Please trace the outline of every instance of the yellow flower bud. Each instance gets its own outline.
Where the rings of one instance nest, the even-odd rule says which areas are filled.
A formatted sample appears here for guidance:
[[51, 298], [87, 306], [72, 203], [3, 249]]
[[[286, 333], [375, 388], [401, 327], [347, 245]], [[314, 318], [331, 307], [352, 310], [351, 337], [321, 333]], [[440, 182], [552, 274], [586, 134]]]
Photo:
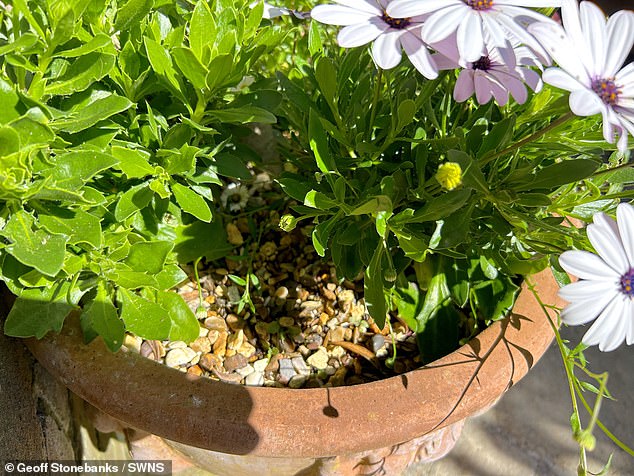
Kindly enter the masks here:
[[445, 162], [439, 166], [435, 176], [436, 179], [444, 189], [451, 191], [461, 185], [462, 181], [462, 171], [460, 165], [454, 162]]

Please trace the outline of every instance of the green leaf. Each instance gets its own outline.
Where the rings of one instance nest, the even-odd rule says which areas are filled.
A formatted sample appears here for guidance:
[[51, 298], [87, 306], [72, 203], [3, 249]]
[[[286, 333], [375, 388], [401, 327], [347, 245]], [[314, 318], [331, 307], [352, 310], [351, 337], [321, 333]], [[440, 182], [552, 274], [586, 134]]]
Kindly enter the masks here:
[[205, 64], [204, 53], [205, 46], [213, 44], [216, 37], [216, 25], [213, 17], [206, 0], [199, 0], [196, 4], [191, 19], [189, 33], [189, 43], [190, 47], [198, 59]]
[[144, 18], [147, 17], [153, 6], [153, 0], [129, 0], [117, 10], [116, 20], [113, 28], [118, 31], [124, 31], [129, 27], [139, 22]]
[[192, 84], [196, 88], [202, 91], [207, 89], [206, 79], [208, 72], [206, 68], [202, 65], [192, 50], [185, 47], [172, 48], [171, 53], [178, 67], [183, 74]]
[[116, 352], [121, 346], [123, 342], [125, 334], [125, 328], [124, 324], [118, 315], [117, 310], [110, 297], [106, 292], [104, 283], [100, 281], [97, 290], [97, 295], [85, 305], [84, 310], [81, 316], [82, 321], [82, 327], [88, 327], [102, 337], [106, 345], [112, 352]]
[[421, 223], [429, 221], [435, 221], [443, 218], [463, 207], [471, 195], [471, 190], [461, 189], [463, 190], [456, 190], [445, 193], [428, 201], [422, 208], [414, 212], [412, 209], [406, 209], [392, 218], [391, 223], [398, 225], [409, 223]]
[[61, 235], [52, 234], [40, 229], [33, 230], [35, 222], [32, 216], [24, 210], [20, 210], [11, 216], [4, 228], [0, 231], [0, 235], [10, 240], [11, 244], [7, 245], [5, 249], [19, 261], [36, 269], [47, 276], [56, 276], [62, 268], [66, 247], [67, 238]]
[[62, 77], [46, 85], [44, 90], [45, 94], [52, 95], [66, 95], [87, 89], [90, 85], [106, 76], [111, 70], [115, 63], [115, 56], [103, 53], [95, 52], [78, 58], [70, 65], [68, 69]]
[[373, 197], [369, 200], [351, 211], [348, 215], [355, 215], [370, 214], [392, 210], [392, 201], [388, 196], [384, 195], [380, 195]]
[[220, 153], [215, 156], [214, 160], [216, 167], [216, 172], [220, 175], [228, 177], [246, 180], [251, 179], [251, 173], [240, 157], [229, 153]]
[[18, 95], [11, 84], [0, 78], [0, 124], [6, 124], [19, 117], [20, 117], [20, 113], [18, 109], [20, 102]]
[[301, 202], [303, 202], [307, 193], [312, 190], [309, 185], [302, 181], [298, 180], [288, 177], [284, 177], [277, 180], [280, 185], [286, 194], [292, 198]]
[[84, 151], [72, 151], [58, 155], [55, 159], [54, 167], [52, 169], [49, 178], [58, 188], [65, 189], [72, 191], [79, 188], [87, 181], [100, 172], [116, 165], [119, 161], [112, 156], [101, 152], [86, 150]]
[[572, 160], [563, 161], [543, 168], [536, 173], [530, 182], [515, 186], [514, 189], [518, 191], [528, 190], [547, 189], [549, 190], [566, 184], [573, 183], [588, 177], [598, 169], [600, 162], [588, 159], [576, 158]]
[[326, 57], [320, 57], [315, 69], [315, 78], [324, 97], [329, 104], [334, 105], [335, 97], [337, 90], [337, 73], [333, 61]]
[[486, 152], [499, 150], [508, 145], [513, 137], [513, 132], [515, 127], [516, 117], [515, 115], [510, 115], [496, 124], [494, 126], [488, 134], [483, 138], [482, 143], [477, 155], [481, 158]]
[[117, 221], [122, 221], [124, 220], [136, 212], [146, 207], [149, 203], [154, 195], [154, 191], [149, 188], [149, 184], [147, 182], [132, 187], [123, 194], [118, 201], [115, 208], [115, 217]]
[[51, 128], [71, 133], [76, 133], [86, 129], [105, 119], [128, 109], [134, 105], [133, 103], [126, 98], [115, 94], [110, 94], [106, 96], [99, 98], [76, 111], [74, 111], [68, 116], [56, 120], [51, 123]]
[[8, 315], [4, 325], [5, 334], [15, 337], [35, 337], [40, 339], [50, 331], [59, 332], [67, 315], [75, 308], [75, 303], [68, 303], [66, 299], [70, 287], [70, 283], [60, 283], [53, 287], [41, 288], [33, 288], [24, 290], [16, 300]]
[[413, 121], [416, 110], [416, 106], [414, 101], [410, 99], [406, 99], [399, 104], [397, 114], [398, 119], [397, 128], [397, 132], [401, 130]]
[[155, 168], [148, 162], [152, 155], [148, 152], [140, 149], [134, 149], [118, 146], [112, 146], [111, 151], [112, 155], [119, 161], [117, 165], [128, 178], [142, 178], [154, 174]]
[[2, 126], [0, 129], [0, 157], [5, 157], [20, 151], [20, 138], [16, 130], [9, 126]]
[[113, 45], [111, 37], [103, 33], [99, 33], [92, 38], [92, 39], [78, 47], [62, 51], [54, 54], [55, 57], [71, 58], [72, 57], [79, 57], [106, 47], [112, 47]]
[[20, 142], [20, 146], [22, 150], [26, 149], [30, 146], [37, 146], [50, 143], [54, 138], [55, 136], [52, 130], [45, 124], [39, 122], [27, 116], [24, 116], [11, 122], [10, 127], [18, 134]]
[[489, 187], [487, 181], [478, 164], [472, 157], [461, 151], [451, 150], [447, 153], [449, 161], [458, 163], [460, 165], [462, 172], [462, 183], [464, 187], [469, 187], [479, 191], [484, 194], [489, 194]]
[[144, 287], [149, 287], [155, 289], [159, 289], [159, 285], [156, 279], [152, 276], [140, 271], [132, 271], [129, 267], [122, 263], [116, 263], [114, 267], [105, 270], [104, 275], [110, 280], [116, 283], [117, 286], [128, 289], [138, 289]]
[[78, 209], [76, 210], [48, 207], [46, 213], [40, 212], [38, 216], [38, 220], [42, 226], [52, 233], [67, 236], [69, 244], [87, 243], [97, 249], [101, 247], [102, 230], [99, 218], [89, 213]]
[[148, 60], [149, 60], [153, 70], [165, 83], [168, 88], [180, 99], [186, 102], [186, 98], [184, 97], [180, 83], [178, 79], [177, 73], [172, 64], [171, 58], [166, 50], [162, 45], [147, 37], [144, 37], [144, 42], [146, 49]]
[[233, 70], [233, 65], [234, 57], [230, 54], [224, 54], [216, 56], [212, 59], [207, 68], [209, 72], [206, 79], [207, 87], [212, 90], [223, 85], [225, 80], [229, 77]]
[[319, 25], [317, 21], [311, 21], [309, 28], [308, 37], [308, 46], [310, 55], [314, 56], [318, 53], [323, 50], [323, 44], [320, 33], [320, 29]]
[[118, 299], [121, 304], [121, 318], [125, 324], [126, 330], [146, 339], [150, 339], [163, 340], [169, 337], [171, 325], [171, 320], [166, 309], [159, 304], [148, 300], [139, 296], [132, 292], [120, 287], [117, 292]]
[[174, 246], [173, 243], [165, 241], [148, 241], [133, 243], [127, 257], [123, 262], [134, 271], [146, 272], [152, 275], [160, 273], [163, 269], [167, 257]]
[[228, 108], [220, 110], [207, 110], [205, 114], [220, 122], [233, 123], [250, 123], [255, 122], [268, 123], [272, 124], [277, 122], [276, 116], [270, 112], [262, 108], [253, 106], [244, 106], [237, 108]]
[[169, 339], [174, 340], [183, 341], [188, 343], [193, 341], [199, 337], [199, 332], [200, 326], [196, 317], [182, 297], [182, 296], [174, 292], [160, 291], [157, 295], [158, 304], [163, 308], [167, 310], [171, 323], [171, 327], [169, 333]]
[[174, 264], [169, 264], [164, 266], [163, 270], [155, 276], [158, 285], [158, 289], [163, 290], [167, 290], [172, 288], [183, 282], [188, 279], [187, 275], [178, 265]]
[[364, 295], [366, 306], [370, 315], [374, 320], [378, 327], [382, 329], [385, 324], [387, 309], [383, 283], [382, 261], [382, 257], [385, 250], [381, 242], [375, 250], [369, 265], [365, 272], [364, 281]]
[[315, 157], [318, 168], [323, 173], [327, 174], [338, 169], [330, 153], [326, 134], [318, 116], [316, 112], [311, 107], [309, 114], [309, 139], [310, 147]]
[[191, 262], [200, 257], [205, 257], [210, 261], [216, 259], [224, 258], [233, 247], [228, 243], [225, 231], [219, 219], [209, 223], [198, 221], [188, 225], [181, 225], [175, 228], [170, 236], [172, 240], [175, 244], [174, 251], [176, 253], [178, 262], [183, 263]]
[[422, 305], [422, 294], [415, 282], [408, 282], [408, 288], [399, 288], [395, 290], [397, 297], [397, 305], [399, 316], [399, 318], [403, 319], [410, 329], [416, 332], [418, 325], [417, 317], [420, 312]]
[[326, 210], [337, 206], [337, 202], [331, 199], [326, 195], [324, 193], [313, 190], [310, 190], [305, 196], [304, 201], [304, 205], [321, 210]]
[[210, 222], [212, 218], [212, 212], [204, 198], [189, 188], [174, 181], [171, 185], [171, 189], [177, 202], [184, 211], [193, 215], [200, 220], [206, 222]]

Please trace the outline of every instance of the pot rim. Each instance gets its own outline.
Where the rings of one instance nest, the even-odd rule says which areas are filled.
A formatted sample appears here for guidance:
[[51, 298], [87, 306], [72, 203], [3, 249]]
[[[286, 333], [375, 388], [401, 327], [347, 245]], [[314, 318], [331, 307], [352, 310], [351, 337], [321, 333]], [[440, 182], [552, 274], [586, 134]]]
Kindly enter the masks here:
[[[246, 386], [221, 382], [181, 372], [128, 351], [110, 352], [99, 338], [84, 345], [77, 316], [68, 319], [60, 335], [50, 334], [41, 340], [27, 339], [26, 344], [41, 364], [76, 394], [105, 413], [129, 426], [188, 445], [229, 454], [280, 457], [315, 458], [347, 454], [396, 445], [444, 427], [485, 410], [497, 401], [502, 394], [521, 379], [543, 354], [554, 338], [551, 327], [536, 299], [524, 282], [511, 316], [494, 323], [456, 351], [421, 368], [383, 380], [343, 387], [301, 389]], [[547, 269], [529, 278], [545, 304], [561, 306], [562, 302], [557, 295], [558, 288], [550, 271]], [[555, 311], [549, 310], [552, 319]]]

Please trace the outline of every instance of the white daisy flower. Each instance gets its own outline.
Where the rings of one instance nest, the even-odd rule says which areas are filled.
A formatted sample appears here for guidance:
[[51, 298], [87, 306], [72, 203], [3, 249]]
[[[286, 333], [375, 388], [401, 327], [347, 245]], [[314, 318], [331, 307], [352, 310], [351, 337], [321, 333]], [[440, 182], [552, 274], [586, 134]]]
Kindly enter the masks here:
[[246, 187], [241, 184], [233, 183], [229, 183], [221, 194], [220, 199], [223, 206], [233, 212], [241, 210], [247, 205], [249, 198], [249, 193]]
[[621, 69], [626, 58], [634, 43], [634, 11], [620, 11], [613, 15], [606, 21], [605, 15], [595, 4], [585, 1], [578, 5], [576, 0], [563, 0], [562, 11], [563, 28], [557, 24], [550, 23], [546, 24], [538, 23], [531, 25], [529, 29], [547, 49], [559, 67], [549, 68], [543, 74], [544, 82], [571, 92], [569, 102], [572, 112], [579, 116], [588, 116], [601, 113], [603, 117], [603, 134], [606, 141], [613, 144], [618, 135], [618, 149], [624, 152], [627, 148], [627, 133], [634, 135], [634, 62]]
[[337, 4], [317, 5], [311, 12], [311, 17], [316, 21], [327, 24], [345, 26], [338, 34], [337, 41], [340, 46], [346, 48], [358, 47], [374, 41], [372, 48], [372, 56], [379, 69], [390, 69], [400, 64], [403, 49], [410, 61], [421, 74], [429, 79], [434, 79], [438, 75], [436, 66], [427, 48], [421, 39], [419, 33], [424, 17], [416, 16], [397, 18], [390, 17], [386, 12], [391, 0], [335, 0]]
[[509, 41], [505, 48], [496, 48], [487, 53], [474, 62], [467, 62], [461, 59], [454, 41], [447, 41], [440, 44], [444, 46], [439, 51], [440, 55], [434, 57], [439, 69], [454, 69], [459, 67], [463, 68], [460, 72], [454, 87], [453, 96], [457, 102], [464, 102], [474, 94], [479, 104], [488, 103], [493, 97], [498, 105], [503, 106], [509, 101], [509, 93], [517, 103], [523, 104], [528, 99], [527, 85], [534, 91], [539, 91], [543, 85], [539, 74], [531, 68], [542, 66], [537, 59], [528, 48], [521, 46], [512, 47]]
[[631, 205], [623, 203], [617, 207], [617, 222], [603, 213], [595, 214], [593, 222], [587, 228], [588, 237], [598, 254], [577, 250], [564, 252], [560, 257], [559, 262], [566, 271], [581, 279], [560, 289], [559, 295], [571, 303], [562, 311], [561, 318], [566, 325], [580, 325], [597, 318], [581, 340], [587, 345], [599, 345], [600, 351], [613, 351], [625, 340], [628, 346], [634, 343], [634, 209]]
[[426, 44], [438, 43], [455, 32], [459, 52], [463, 61], [474, 62], [485, 55], [487, 50], [504, 47], [508, 40], [515, 40], [528, 46], [539, 56], [542, 62], [548, 62], [548, 55], [540, 44], [526, 29], [531, 23], [551, 20], [535, 11], [520, 7], [552, 7], [559, 6], [561, 0], [394, 0], [387, 8], [387, 14], [394, 18], [411, 17], [418, 15], [429, 15], [421, 29], [421, 37]]

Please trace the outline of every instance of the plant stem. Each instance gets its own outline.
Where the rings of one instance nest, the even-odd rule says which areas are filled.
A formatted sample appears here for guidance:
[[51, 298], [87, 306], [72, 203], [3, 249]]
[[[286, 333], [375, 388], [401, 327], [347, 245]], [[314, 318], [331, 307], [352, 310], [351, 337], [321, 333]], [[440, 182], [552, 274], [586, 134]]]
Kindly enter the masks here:
[[[547, 318], [555, 335], [557, 343], [562, 359], [568, 382], [569, 391], [574, 414], [579, 418], [579, 408], [576, 397], [576, 394], [573, 382], [575, 378], [568, 361], [568, 356], [557, 326], [553, 321], [550, 315], [546, 310], [545, 305], [539, 296], [534, 284], [529, 278], [526, 278], [527, 285], [535, 297]], [[578, 470], [578, 475], [586, 475], [588, 471], [587, 466], [586, 449], [580, 444], [580, 458]]]
[[518, 150], [525, 145], [537, 140], [566, 122], [575, 116], [572, 112], [568, 112], [544, 128], [533, 133], [499, 152], [490, 155], [488, 154], [479, 159], [479, 162], [481, 167], [496, 159], [509, 153]]
[[376, 117], [377, 111], [377, 105], [379, 97], [380, 91], [383, 75], [383, 70], [379, 68], [375, 82], [374, 94], [371, 106], [371, 111], [370, 120], [368, 126], [368, 135], [370, 139], [372, 134], [374, 121]]

